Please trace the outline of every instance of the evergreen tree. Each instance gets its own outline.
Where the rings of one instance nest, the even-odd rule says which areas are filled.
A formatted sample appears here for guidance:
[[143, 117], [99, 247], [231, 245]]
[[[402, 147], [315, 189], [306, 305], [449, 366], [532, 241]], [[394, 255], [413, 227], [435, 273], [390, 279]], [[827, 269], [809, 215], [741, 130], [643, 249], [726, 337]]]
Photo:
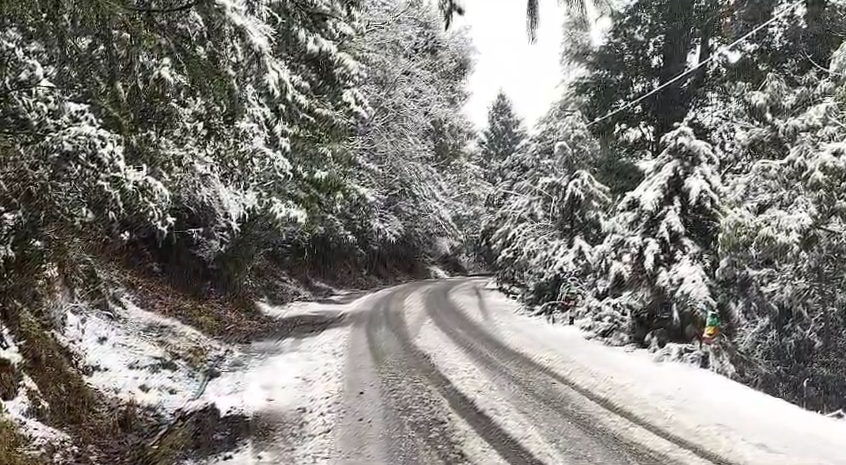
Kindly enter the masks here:
[[666, 147], [658, 157], [644, 165], [645, 176], [640, 185], [620, 202], [615, 216], [610, 220], [602, 252], [609, 278], [601, 291], [611, 302], [620, 297], [628, 301], [636, 341], [642, 342], [648, 329], [663, 327], [675, 338], [685, 339], [684, 329], [705, 312], [716, 308], [713, 286], [714, 258], [712, 253], [717, 237], [722, 205], [721, 195], [722, 185], [718, 170], [719, 162], [713, 148], [708, 144], [697, 139], [689, 128], [683, 127], [667, 135], [664, 142]]
[[516, 152], [521, 143], [527, 138], [522, 122], [514, 110], [513, 105], [509, 98], [500, 90], [488, 111], [488, 126], [481, 134], [479, 144], [483, 163], [488, 167], [487, 174], [487, 180], [492, 184], [496, 184], [502, 181], [505, 175], [501, 172], [503, 163]]
[[362, 84], [362, 92], [369, 102], [369, 115], [358, 124], [355, 152], [356, 170], [353, 177], [363, 195], [357, 195], [346, 215], [353, 240], [335, 245], [359, 249], [365, 256], [405, 266], [412, 266], [435, 256], [445, 255], [442, 244], [454, 245], [463, 241], [462, 232], [453, 220], [464, 216], [470, 208], [465, 203], [474, 193], [461, 192], [461, 185], [474, 182], [465, 161], [465, 146], [471, 134], [469, 122], [460, 110], [468, 96], [463, 84], [471, 68], [469, 41], [461, 31], [444, 32], [435, 10], [424, 1], [412, 0], [402, 6], [388, 0], [368, 0], [365, 4], [368, 25], [356, 44], [365, 67], [367, 78]]
[[610, 201], [607, 188], [595, 180], [588, 170], [598, 147], [586, 129], [582, 116], [571, 112], [563, 112], [561, 105], [556, 105], [540, 122], [538, 132], [507, 160], [508, 174], [498, 186], [499, 206], [486, 228], [488, 232], [488, 240], [501, 279], [522, 288], [530, 305], [540, 305], [559, 300], [563, 285], [575, 279], [586, 280], [594, 267], [594, 247], [601, 242], [606, 208]]
[[[712, 0], [636, 0], [613, 15], [614, 25], [602, 46], [593, 53], [587, 55], [584, 74], [575, 82], [575, 92], [583, 98], [582, 108], [589, 120], [602, 117], [623, 105], [634, 100], [685, 71], [691, 63], [706, 61], [712, 55], [714, 44], [712, 39], [718, 26], [719, 14], [719, 1]], [[592, 129], [599, 135], [614, 140], [615, 145], [636, 156], [643, 156], [645, 152], [655, 155], [661, 152], [660, 141], [664, 135], [685, 118], [699, 89], [706, 80], [707, 67], [673, 84], [628, 110], [601, 121]], [[585, 55], [577, 48], [573, 54]]]
[[[744, 374], [744, 381], [757, 384], [772, 394], [817, 407], [842, 405], [843, 387], [837, 376], [846, 369], [839, 354], [846, 349], [844, 309], [846, 305], [846, 294], [843, 290], [846, 215], [843, 185], [846, 180], [846, 158], [842, 142], [846, 136], [842, 124], [846, 115], [842, 112], [846, 47], [842, 47], [834, 54], [829, 71], [822, 80], [809, 79], [806, 86], [790, 88], [785, 81], [771, 76], [766, 86], [746, 95], [750, 108], [750, 121], [767, 114], [766, 122], [757, 121], [752, 135], [741, 148], [755, 153], [746, 167], [731, 179], [730, 209], [721, 224], [720, 247], [721, 264], [718, 276], [724, 289], [724, 306], [730, 310], [737, 329], [736, 341], [743, 352], [758, 361], [756, 368]], [[805, 379], [811, 382], [817, 394], [809, 399], [803, 397]]]
[[[716, 310], [723, 318], [722, 335], [711, 349], [712, 368], [784, 398], [826, 411], [843, 407], [843, 352], [846, 348], [846, 295], [843, 291], [846, 218], [844, 138], [846, 81], [845, 4], [823, 0], [790, 1], [636, 0], [620, 6], [604, 45], [594, 49], [583, 30], [573, 31], [562, 61], [584, 66], [569, 92], [570, 105], [559, 109], [557, 118], [545, 118], [534, 133], [502, 166], [492, 215], [485, 223], [488, 244], [495, 255], [500, 279], [522, 290], [524, 301], [539, 306], [560, 300], [562, 283], [574, 278], [586, 292], [578, 311], [582, 326], [606, 339], [644, 343], [650, 340], [684, 342], [699, 337], [705, 311]], [[582, 110], [589, 121], [607, 115], [712, 56], [710, 63], [635, 105], [589, 126], [568, 123], [563, 108]], [[779, 14], [778, 18], [728, 53], [721, 49]], [[604, 215], [609, 196], [599, 182], [609, 185], [616, 198], [611, 219]], [[582, 205], [573, 204], [563, 192], [581, 192]], [[636, 163], [642, 173], [634, 176], [625, 166]], [[574, 142], [582, 128], [588, 145]], [[580, 157], [561, 157], [569, 149]]]

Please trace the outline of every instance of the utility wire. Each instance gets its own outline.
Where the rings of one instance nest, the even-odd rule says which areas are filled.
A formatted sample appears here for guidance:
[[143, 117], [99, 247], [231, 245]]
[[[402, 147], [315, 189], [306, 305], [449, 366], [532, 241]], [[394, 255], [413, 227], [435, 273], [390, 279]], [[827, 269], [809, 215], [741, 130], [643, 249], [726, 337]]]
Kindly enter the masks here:
[[[653, 95], [661, 91], [679, 81], [710, 62], [716, 59], [720, 53], [716, 53], [707, 59], [690, 68], [649, 92], [617, 109], [610, 112], [605, 115], [594, 120], [586, 125], [591, 126], [608, 119], [624, 111], [629, 109]], [[767, 21], [758, 26], [732, 43], [722, 49], [722, 51], [727, 51], [745, 41], [774, 22], [780, 19], [799, 6], [805, 3], [806, 0], [799, 0], [786, 7]]]

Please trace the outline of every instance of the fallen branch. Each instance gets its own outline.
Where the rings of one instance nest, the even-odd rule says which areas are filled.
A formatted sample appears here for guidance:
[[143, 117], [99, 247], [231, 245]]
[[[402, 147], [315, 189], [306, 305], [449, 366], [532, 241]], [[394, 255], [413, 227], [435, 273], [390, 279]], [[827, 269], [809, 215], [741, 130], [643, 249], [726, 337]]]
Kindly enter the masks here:
[[824, 415], [827, 417], [837, 419], [846, 419], [846, 413], [843, 409], [839, 409], [835, 411]]
[[120, 4], [109, 1], [106, 2], [124, 10], [141, 13], [151, 13], [162, 14], [179, 12], [191, 9], [201, 3], [202, 0], [196, 0], [186, 4], [174, 7], [156, 8], [150, 8], [138, 7]]

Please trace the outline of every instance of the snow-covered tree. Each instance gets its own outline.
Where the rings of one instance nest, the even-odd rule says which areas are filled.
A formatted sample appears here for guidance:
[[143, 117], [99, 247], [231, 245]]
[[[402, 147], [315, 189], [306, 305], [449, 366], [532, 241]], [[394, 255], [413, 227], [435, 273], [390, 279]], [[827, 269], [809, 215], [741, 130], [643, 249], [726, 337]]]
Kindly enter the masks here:
[[[234, 0], [185, 3], [166, 2], [137, 7], [118, 2], [67, 2], [15, 1], [2, 3], [3, 52], [14, 59], [0, 61], [3, 95], [0, 99], [1, 142], [4, 152], [4, 210], [20, 212], [36, 231], [52, 233], [39, 241], [48, 250], [57, 250], [63, 235], [72, 238], [109, 236], [116, 242], [137, 242], [156, 249], [163, 240], [184, 256], [231, 276], [228, 283], [243, 283], [243, 273], [273, 238], [317, 227], [334, 207], [338, 193], [350, 189], [343, 175], [348, 163], [344, 155], [353, 117], [361, 113], [362, 100], [356, 88], [359, 69], [348, 48], [357, 20], [354, 1], [245, 2]], [[28, 205], [22, 192], [42, 193]]]
[[615, 215], [608, 223], [607, 236], [602, 246], [602, 254], [608, 275], [600, 291], [610, 301], [623, 298], [635, 328], [634, 338], [641, 342], [648, 328], [665, 327], [675, 338], [684, 339], [684, 329], [707, 311], [717, 308], [713, 288], [714, 252], [722, 206], [722, 186], [717, 155], [709, 144], [697, 139], [689, 128], [683, 127], [668, 134], [664, 140], [665, 149], [655, 159], [643, 163], [644, 179], [636, 189], [625, 196], [619, 204]]
[[[591, 128], [597, 134], [608, 138], [619, 149], [639, 156], [644, 150], [656, 156], [664, 149], [660, 145], [661, 139], [685, 118], [701, 86], [706, 81], [707, 67], [669, 85], [650, 98], [642, 100], [627, 111], [605, 116], [652, 90], [659, 84], [667, 83], [687, 69], [690, 63], [703, 62], [711, 57], [715, 45], [713, 40], [720, 16], [720, 2], [713, 0], [638, 0], [628, 3], [613, 16], [614, 24], [603, 44], [595, 51], [586, 55], [583, 64], [586, 70], [574, 84], [576, 91], [583, 99], [582, 109], [589, 119], [604, 118]], [[577, 47], [573, 53], [584, 55]]]
[[506, 160], [516, 152], [520, 144], [525, 140], [527, 136], [521, 120], [514, 110], [512, 102], [501, 89], [488, 110], [488, 125], [480, 136], [479, 141], [481, 160], [488, 168], [486, 172], [488, 181], [493, 184], [499, 183], [503, 178], [501, 167]]
[[[806, 85], [792, 88], [777, 76], [770, 76], [762, 89], [747, 94], [751, 121], [766, 117], [746, 131], [742, 149], [752, 154], [750, 167], [731, 178], [731, 208], [722, 223], [720, 239], [721, 264], [719, 276], [725, 289], [725, 301], [736, 322], [738, 346], [746, 355], [758, 361], [757, 369], [745, 374], [749, 382], [754, 382], [776, 395], [822, 408], [842, 406], [843, 387], [838, 377], [846, 368], [838, 355], [846, 348], [844, 308], [846, 303], [842, 279], [846, 272], [842, 258], [846, 252], [846, 215], [844, 191], [846, 180], [846, 132], [842, 124], [846, 116], [842, 111], [846, 47], [840, 47], [823, 79], [805, 79]], [[810, 399], [802, 399], [806, 379], [816, 394]]]
[[444, 32], [436, 10], [423, 1], [413, 0], [403, 3], [381, 0], [371, 0], [366, 3], [364, 32], [357, 44], [366, 74], [362, 89], [371, 109], [367, 118], [359, 124], [355, 150], [356, 171], [354, 177], [362, 194], [350, 217], [365, 250], [382, 247], [392, 249], [396, 255], [392, 259], [383, 255], [379, 259], [413, 264], [429, 255], [442, 255], [442, 245], [459, 242], [461, 233], [452, 216], [463, 209], [466, 194], [451, 177], [465, 165], [465, 147], [471, 134], [469, 122], [460, 110], [468, 96], [463, 83], [471, 68], [469, 41], [463, 31]]
[[486, 227], [488, 239], [501, 279], [524, 289], [529, 303], [537, 305], [560, 300], [561, 286], [573, 279], [584, 279], [592, 271], [595, 260], [594, 246], [600, 243], [605, 210], [610, 201], [606, 187], [596, 181], [589, 171], [591, 160], [597, 149], [596, 143], [590, 136], [580, 115], [556, 106], [541, 121], [537, 134], [530, 139], [506, 161], [506, 176], [495, 188], [499, 206]]
[[[643, 342], [650, 332], [683, 342], [698, 336], [705, 310], [717, 310], [723, 318], [723, 333], [710, 361], [729, 362], [718, 367], [743, 381], [814, 408], [843, 408], [843, 387], [836, 377], [845, 370], [843, 361], [846, 296], [842, 291], [844, 242], [843, 193], [846, 179], [841, 171], [844, 148], [844, 53], [841, 44], [846, 15], [844, 3], [813, 0], [803, 2], [750, 0], [730, 1], [693, 0], [680, 2], [643, 0], [620, 4], [604, 44], [595, 48], [583, 31], [576, 31], [562, 59], [584, 67], [569, 92], [573, 106], [594, 120], [588, 127], [599, 142], [587, 165], [596, 179], [611, 187], [614, 215], [599, 233], [591, 272], [577, 275], [587, 297], [576, 313], [590, 330], [604, 337]], [[552, 161], [553, 146], [537, 134], [505, 162], [504, 178], [497, 185], [489, 205], [503, 205], [488, 223], [502, 277], [530, 290], [545, 272], [554, 275], [550, 256], [568, 256], [554, 250], [571, 233], [551, 219], [553, 193], [572, 178], [559, 176]], [[642, 100], [636, 100], [691, 66], [713, 57], [707, 65]], [[728, 51], [723, 48], [772, 18], [768, 26]], [[554, 291], [525, 296], [532, 303], [554, 300]], [[643, 175], [631, 175], [621, 162], [637, 162]], [[547, 123], [537, 129], [554, 135]], [[536, 172], [551, 173], [545, 180]]]

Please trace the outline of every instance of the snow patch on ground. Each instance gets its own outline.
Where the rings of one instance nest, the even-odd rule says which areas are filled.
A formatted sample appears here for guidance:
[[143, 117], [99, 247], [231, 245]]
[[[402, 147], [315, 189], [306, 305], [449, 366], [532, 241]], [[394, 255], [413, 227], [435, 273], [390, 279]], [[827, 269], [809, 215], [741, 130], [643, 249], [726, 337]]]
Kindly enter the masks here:
[[314, 316], [325, 315], [329, 316], [342, 314], [348, 307], [337, 304], [330, 304], [315, 302], [304, 302], [295, 302], [280, 306], [275, 306], [262, 302], [256, 304], [260, 311], [266, 315], [276, 318], [289, 318], [303, 316]]
[[[86, 374], [86, 380], [96, 388], [124, 400], [130, 400], [171, 413], [179, 409], [195, 410], [213, 403], [224, 416], [236, 414], [249, 416], [254, 424], [268, 428], [264, 435], [258, 434], [237, 451], [223, 454], [209, 462], [262, 464], [267, 463], [325, 463], [335, 456], [333, 430], [339, 414], [348, 328], [330, 329], [310, 337], [256, 342], [238, 347], [226, 346], [175, 320], [139, 308], [125, 298], [119, 307], [111, 308], [109, 312], [95, 310], [84, 304], [64, 302], [58, 311], [64, 322], [63, 329], [55, 336], [74, 353]], [[261, 304], [260, 308], [267, 313], [282, 318], [305, 315], [341, 315], [353, 308], [356, 304], [321, 304], [304, 302], [282, 307]], [[213, 365], [220, 375], [209, 379], [206, 369]], [[291, 437], [290, 441], [283, 443], [268, 438]], [[275, 430], [285, 430], [285, 435], [273, 434]]]
[[66, 304], [64, 311], [64, 330], [56, 336], [78, 356], [80, 364], [87, 369], [86, 380], [100, 390], [124, 400], [133, 400], [142, 405], [158, 408], [171, 412], [183, 407], [203, 385], [205, 367], [211, 360], [224, 356], [228, 350], [196, 330], [175, 320], [141, 309], [124, 299], [122, 308], [114, 306], [110, 313], [94, 310], [83, 304]]
[[14, 341], [13, 337], [9, 331], [4, 325], [0, 324], [0, 358], [7, 360], [14, 366], [23, 361], [17, 346]]
[[241, 369], [227, 373], [209, 383], [205, 398], [215, 403], [221, 411], [241, 411], [255, 418], [260, 418], [270, 423], [267, 428], [296, 426], [299, 430], [287, 433], [295, 440], [282, 444], [274, 442], [262, 443], [261, 438], [253, 438], [238, 451], [221, 455], [206, 462], [232, 464], [327, 463], [335, 456], [333, 430], [340, 413], [340, 401], [343, 383], [344, 358], [349, 331], [346, 327], [327, 330], [310, 338], [253, 343], [245, 352], [244, 365]]
[[70, 437], [61, 431], [46, 425], [32, 418], [31, 411], [33, 406], [31, 398], [41, 398], [38, 388], [29, 376], [24, 375], [17, 397], [8, 401], [2, 401], [3, 411], [8, 414], [18, 428], [19, 432], [28, 438], [34, 450], [41, 451], [48, 445], [70, 444]]
[[433, 265], [428, 266], [428, 270], [430, 278], [437, 279], [446, 279], [450, 278], [450, 275], [440, 267]]
[[[240, 449], [210, 459], [202, 464], [258, 465], [286, 463], [307, 464], [331, 463], [341, 453], [336, 449], [335, 428], [341, 415], [345, 364], [350, 329], [342, 325], [307, 337], [254, 342], [243, 348], [239, 354], [228, 363], [221, 376], [209, 382], [202, 401], [214, 403], [221, 412], [240, 412], [251, 417], [254, 424], [266, 429], [247, 441]], [[347, 304], [335, 304], [300, 302], [279, 307], [260, 304], [262, 311], [281, 318], [289, 318], [294, 316], [327, 314], [338, 315], [354, 313], [370, 296]], [[281, 429], [285, 434], [273, 434]]]
[[[842, 443], [846, 433], [846, 423], [809, 412], [789, 403], [754, 390], [709, 371], [678, 363], [655, 363], [645, 350], [629, 352], [586, 340], [583, 333], [572, 327], [550, 325], [539, 319], [519, 314], [519, 304], [499, 293], [484, 291], [484, 296], [493, 316], [493, 325], [504, 340], [587, 389], [608, 399], [667, 431], [703, 444], [711, 450], [741, 463], [769, 465], [805, 465], [846, 464]], [[475, 305], [475, 301], [464, 301], [465, 305]]]
[[266, 315], [276, 318], [282, 319], [303, 316], [340, 316], [353, 308], [355, 303], [359, 301], [362, 295], [360, 291], [346, 290], [340, 290], [331, 288], [332, 295], [319, 301], [299, 301], [281, 305], [272, 305], [265, 302], [256, 302], [257, 309]]
[[[34, 381], [23, 372], [21, 383], [16, 397], [7, 401], [0, 400], [0, 415], [8, 416], [15, 425], [20, 433], [29, 439], [33, 452], [41, 452], [49, 445], [70, 445], [70, 437], [63, 432], [42, 423], [35, 419], [32, 412], [33, 406], [33, 399], [37, 399], [45, 407], [50, 407], [42, 399], [38, 388]], [[16, 368], [23, 360], [15, 340], [6, 327], [0, 324], [0, 358], [7, 360]]]

